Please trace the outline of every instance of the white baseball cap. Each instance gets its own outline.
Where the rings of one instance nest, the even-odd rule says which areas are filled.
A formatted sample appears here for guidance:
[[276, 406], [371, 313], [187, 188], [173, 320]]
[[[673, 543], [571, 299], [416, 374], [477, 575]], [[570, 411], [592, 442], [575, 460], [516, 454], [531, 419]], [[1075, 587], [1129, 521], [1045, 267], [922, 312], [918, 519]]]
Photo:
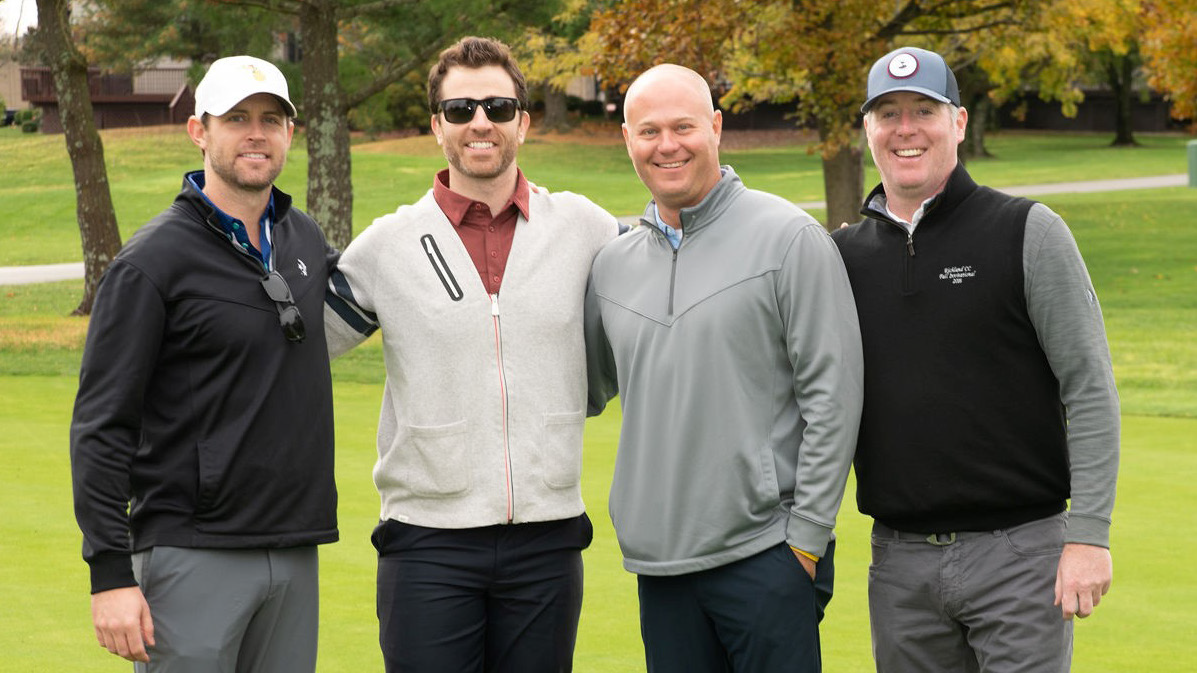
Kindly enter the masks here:
[[259, 93], [268, 93], [277, 97], [290, 117], [297, 116], [296, 108], [289, 98], [289, 92], [286, 79], [276, 66], [264, 60], [250, 56], [241, 55], [222, 58], [212, 63], [204, 77], [195, 90], [195, 116], [200, 117], [205, 113], [215, 116], [222, 116], [244, 99]]

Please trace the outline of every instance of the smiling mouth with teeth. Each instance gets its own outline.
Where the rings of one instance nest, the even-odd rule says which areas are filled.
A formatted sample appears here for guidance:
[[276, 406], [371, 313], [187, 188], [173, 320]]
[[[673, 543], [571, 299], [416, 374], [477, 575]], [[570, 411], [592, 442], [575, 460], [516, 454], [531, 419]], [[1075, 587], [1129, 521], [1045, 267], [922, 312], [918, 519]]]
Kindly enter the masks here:
[[922, 155], [925, 151], [921, 149], [900, 149], [893, 152], [900, 157], [916, 157]]
[[671, 168], [677, 168], [682, 166], [686, 164], [686, 161], [675, 161], [677, 162], [663, 163], [659, 163], [657, 164], [659, 167], [668, 169]]

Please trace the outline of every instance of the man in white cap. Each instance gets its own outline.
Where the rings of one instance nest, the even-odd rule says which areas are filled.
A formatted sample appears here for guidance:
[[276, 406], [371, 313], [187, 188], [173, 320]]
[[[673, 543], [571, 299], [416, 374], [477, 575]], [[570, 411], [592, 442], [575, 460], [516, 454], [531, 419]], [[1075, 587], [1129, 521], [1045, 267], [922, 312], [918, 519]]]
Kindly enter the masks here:
[[71, 430], [71, 458], [76, 517], [83, 534], [83, 556], [90, 566], [94, 628], [101, 647], [134, 662], [137, 671], [294, 673], [315, 670], [318, 614], [317, 545], [337, 540], [330, 374], [322, 321], [327, 270], [336, 257], [316, 223], [272, 185], [285, 163], [296, 113], [283, 74], [269, 62], [246, 56], [217, 59], [196, 90], [196, 110], [186, 129], [203, 154], [204, 170], [187, 173], [175, 202], [130, 239], [101, 280], [86, 342]]
[[1119, 450], [1119, 405], [1100, 308], [1081, 255], [1063, 220], [1046, 206], [977, 185], [956, 158], [968, 122], [953, 73], [939, 54], [907, 46], [880, 58], [871, 69], [863, 108], [865, 133], [882, 181], [865, 200], [863, 222], [835, 231], [857, 303], [865, 358], [864, 408], [855, 458], [859, 509], [874, 518], [868, 592], [877, 671], [1065, 671], [1070, 667], [1073, 617], [1088, 617], [1112, 583], [1109, 537]]

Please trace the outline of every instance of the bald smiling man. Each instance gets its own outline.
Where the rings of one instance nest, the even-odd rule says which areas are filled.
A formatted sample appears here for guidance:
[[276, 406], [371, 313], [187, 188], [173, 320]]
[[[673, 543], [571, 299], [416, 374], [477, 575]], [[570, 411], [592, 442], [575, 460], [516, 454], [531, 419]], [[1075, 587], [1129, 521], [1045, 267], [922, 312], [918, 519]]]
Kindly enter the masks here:
[[653, 196], [638, 227], [604, 246], [593, 264], [585, 307], [590, 411], [598, 414], [614, 395], [620, 394], [623, 422], [609, 508], [627, 568], [638, 575], [642, 632], [649, 672], [819, 671], [818, 621], [831, 594], [833, 530], [855, 444], [862, 399], [862, 358], [855, 305], [839, 254], [825, 230], [803, 210], [778, 197], [746, 188], [730, 166], [720, 166], [718, 148], [723, 120], [701, 75], [678, 65], [661, 65], [644, 72], [627, 90], [623, 135], [636, 173]]

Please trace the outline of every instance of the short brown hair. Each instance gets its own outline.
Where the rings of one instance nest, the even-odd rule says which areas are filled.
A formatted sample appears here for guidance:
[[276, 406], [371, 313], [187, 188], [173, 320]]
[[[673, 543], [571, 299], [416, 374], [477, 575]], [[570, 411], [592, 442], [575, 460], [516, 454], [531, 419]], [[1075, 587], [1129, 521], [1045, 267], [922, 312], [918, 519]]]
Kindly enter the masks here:
[[440, 100], [440, 90], [442, 82], [449, 69], [455, 66], [474, 68], [496, 65], [505, 69], [512, 79], [515, 86], [515, 93], [521, 109], [528, 110], [528, 94], [527, 85], [523, 74], [507, 46], [497, 39], [468, 36], [441, 52], [438, 61], [430, 70], [427, 87], [429, 107], [433, 114], [437, 113]]

